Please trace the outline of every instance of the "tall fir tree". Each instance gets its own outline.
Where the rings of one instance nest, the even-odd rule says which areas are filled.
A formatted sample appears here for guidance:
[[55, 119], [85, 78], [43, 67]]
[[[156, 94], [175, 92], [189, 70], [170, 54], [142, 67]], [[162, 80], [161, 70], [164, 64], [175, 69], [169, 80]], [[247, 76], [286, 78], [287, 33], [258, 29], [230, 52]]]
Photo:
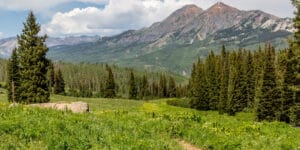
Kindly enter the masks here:
[[220, 96], [218, 106], [219, 113], [222, 114], [226, 112], [227, 105], [228, 101], [228, 96], [229, 78], [229, 72], [230, 74], [229, 67], [229, 54], [230, 53], [226, 52], [226, 49], [224, 45], [222, 46], [221, 57], [221, 79]]
[[173, 77], [169, 77], [168, 88], [169, 97], [174, 98], [172, 97], [176, 97], [176, 84]]
[[164, 74], [163, 73], [160, 77], [159, 81], [158, 92], [160, 98], [163, 98], [168, 97], [167, 82], [167, 80]]
[[246, 59], [245, 67], [246, 71], [246, 91], [247, 103], [247, 107], [252, 108], [254, 107], [255, 91], [255, 80], [254, 69], [253, 56], [251, 52], [249, 51], [248, 51]]
[[194, 75], [192, 75], [193, 78], [191, 79], [193, 87], [190, 92], [192, 96], [191, 99], [190, 103], [191, 107], [200, 110], [209, 110], [210, 108], [209, 103], [209, 99], [208, 86], [206, 77], [207, 73], [205, 67], [205, 63], [204, 65], [202, 61], [199, 57], [197, 65], [195, 65], [195, 68]]
[[8, 101], [11, 102], [19, 102], [20, 98], [19, 87], [20, 89], [20, 77], [19, 66], [17, 52], [15, 48], [12, 52], [11, 58], [8, 60], [7, 69], [7, 86], [8, 94], [7, 92], [8, 97]]
[[294, 59], [294, 55], [295, 56], [292, 49], [288, 49], [287, 52], [285, 65], [285, 69], [283, 77], [283, 81], [282, 94], [281, 108], [280, 121], [284, 121], [285, 122], [290, 123], [290, 118], [289, 116], [291, 112], [290, 111], [291, 107], [294, 106], [295, 103], [294, 94], [293, 90], [296, 79], [296, 64], [294, 63], [298, 62]]
[[[260, 45], [257, 52], [256, 50], [254, 53], [254, 70], [255, 86], [255, 99], [260, 99], [257, 97], [259, 97], [261, 93], [260, 94], [261, 90], [263, 78], [264, 64], [265, 53], [262, 49]], [[256, 101], [255, 104], [257, 103]]]
[[107, 98], [112, 98], [116, 97], [116, 85], [114, 79], [114, 78], [111, 67], [110, 68], [107, 64], [106, 67], [106, 69], [108, 73], [107, 79], [105, 83], [104, 97]]
[[40, 26], [37, 22], [33, 12], [30, 12], [28, 16], [27, 20], [24, 24], [24, 30], [23, 28], [22, 33], [18, 38], [18, 45], [17, 52], [19, 57], [20, 71], [20, 102], [25, 103], [35, 103], [48, 102], [50, 96], [48, 83], [46, 75], [47, 73], [48, 62], [49, 62], [46, 58], [46, 53], [48, 49], [45, 43], [47, 36], [39, 36]]
[[54, 68], [54, 64], [51, 62], [49, 62], [49, 65], [47, 71], [48, 69], [47, 73], [47, 77], [48, 81], [49, 89], [51, 93], [54, 92], [54, 88], [53, 90], [54, 86], [54, 82], [55, 84], [54, 79], [55, 73]]
[[55, 73], [54, 78], [54, 93], [57, 94], [65, 94], [65, 82], [63, 78], [62, 72], [61, 71], [59, 67]]
[[280, 112], [280, 92], [277, 85], [276, 80], [275, 59], [275, 51], [273, 47], [269, 44], [270, 45], [266, 45], [265, 60], [264, 72], [263, 77], [263, 83], [261, 89], [261, 95], [259, 96], [259, 100], [256, 112], [257, 118], [260, 121], [264, 120], [271, 121], [277, 120]]
[[231, 78], [230, 85], [231, 89], [230, 90], [230, 98], [229, 98], [227, 111], [229, 115], [235, 115], [235, 113], [241, 111], [245, 108], [247, 107], [247, 98], [245, 94], [246, 92], [246, 77], [244, 67], [243, 69], [244, 64], [243, 51], [241, 50], [239, 50], [237, 54], [233, 53], [232, 57], [231, 68], [231, 73], [230, 80]]
[[140, 92], [139, 95], [140, 93], [140, 98], [143, 99], [147, 98], [149, 95], [150, 94], [149, 89], [149, 84], [148, 79], [146, 75], [143, 75], [141, 82]]
[[296, 69], [295, 67], [296, 73], [296, 78], [294, 83], [295, 99], [296, 104], [291, 109], [291, 113], [290, 120], [294, 125], [299, 126], [300, 126], [300, 60], [299, 62], [300, 58], [300, 1], [298, 0], [292, 0], [293, 5], [296, 7], [294, 22], [294, 28], [296, 29], [294, 35], [294, 39], [290, 47], [293, 51], [295, 55], [293, 59], [297, 60], [296, 61], [295, 66], [296, 64]]
[[219, 79], [219, 75], [217, 72], [217, 66], [218, 62], [217, 58], [213, 52], [211, 52], [208, 57], [205, 64], [206, 68], [207, 76], [206, 75], [207, 81], [208, 90], [209, 102], [209, 106], [211, 110], [217, 110], [217, 108], [219, 100], [219, 91], [220, 87], [219, 86], [219, 82], [218, 77]]
[[129, 91], [129, 94], [128, 92], [129, 98], [130, 99], [136, 99], [137, 97], [137, 93], [138, 95], [137, 91], [137, 87], [134, 75], [132, 71], [130, 73], [129, 83], [128, 81], [129, 89], [128, 87]]

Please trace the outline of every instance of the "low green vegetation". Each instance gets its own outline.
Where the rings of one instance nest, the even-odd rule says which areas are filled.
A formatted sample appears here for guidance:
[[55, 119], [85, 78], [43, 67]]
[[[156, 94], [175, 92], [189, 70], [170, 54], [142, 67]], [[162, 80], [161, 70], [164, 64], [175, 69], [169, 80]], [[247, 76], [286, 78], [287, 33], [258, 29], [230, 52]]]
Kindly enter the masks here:
[[65, 112], [53, 110], [33, 108], [21, 105], [16, 107], [9, 107], [7, 102], [5, 94], [0, 94], [0, 140], [1, 144], [0, 149], [183, 149], [175, 140], [182, 139], [200, 148], [209, 149], [270, 149], [274, 150], [279, 149], [297, 149], [300, 145], [300, 129], [292, 127], [285, 123], [277, 122], [254, 122], [255, 114], [242, 112], [235, 116], [219, 115], [217, 111], [199, 111], [187, 108], [176, 107], [167, 105], [166, 102], [175, 101], [187, 101], [176, 99], [165, 99], [150, 101], [149, 102], [120, 99], [82, 98], [78, 98], [55, 95], [51, 95], [51, 102], [66, 101], [64, 102], [83, 101], [89, 103], [91, 109], [91, 113], [81, 114], [74, 114], [70, 112]]

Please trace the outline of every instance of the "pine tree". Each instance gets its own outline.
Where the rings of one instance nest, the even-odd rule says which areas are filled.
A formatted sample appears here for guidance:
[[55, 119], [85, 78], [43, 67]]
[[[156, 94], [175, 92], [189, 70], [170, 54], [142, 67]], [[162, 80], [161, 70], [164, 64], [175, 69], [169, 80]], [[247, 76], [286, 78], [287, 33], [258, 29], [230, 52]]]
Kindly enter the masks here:
[[[295, 93], [295, 100], [296, 104], [291, 109], [291, 113], [290, 120], [294, 125], [299, 126], [300, 126], [300, 60], [299, 62], [300, 58], [300, 4], [299, 0], [292, 0], [293, 5], [297, 8], [296, 9], [294, 21], [294, 27], [296, 30], [296, 32], [294, 34], [294, 40], [293, 40], [291, 45], [290, 48], [293, 49], [294, 54], [295, 66], [295, 73], [296, 77], [293, 85]], [[286, 96], [289, 95], [289, 91], [286, 91]], [[286, 89], [288, 89], [287, 86]]]
[[116, 85], [114, 79], [113, 72], [112, 74], [112, 69], [107, 65], [106, 64], [106, 69], [108, 73], [108, 76], [106, 81], [105, 84], [104, 97], [107, 98], [112, 98], [116, 97]]
[[236, 112], [240, 112], [241, 111], [245, 108], [247, 107], [246, 87], [247, 87], [245, 70], [243, 66], [244, 66], [244, 58], [243, 51], [241, 50], [239, 50], [237, 54], [234, 52], [231, 57], [230, 74], [230, 83], [229, 88], [230, 94], [228, 103], [227, 112], [230, 115], [235, 115]]
[[128, 81], [129, 89], [128, 87], [129, 91], [129, 95], [128, 93], [129, 96], [129, 99], [136, 99], [137, 97], [137, 88], [134, 75], [132, 71], [130, 73], [129, 83]]
[[259, 100], [256, 112], [257, 118], [260, 121], [265, 120], [269, 121], [273, 121], [277, 119], [278, 117], [278, 112], [280, 109], [280, 92], [278, 89], [276, 81], [275, 64], [275, 51], [273, 47], [270, 46], [272, 45], [267, 45], [265, 54], [266, 54], [265, 58], [265, 62], [263, 78], [263, 83], [261, 89], [261, 95], [259, 96]]
[[20, 102], [25, 103], [35, 103], [48, 102], [50, 96], [48, 83], [46, 75], [47, 73], [48, 61], [46, 58], [46, 53], [48, 49], [45, 43], [47, 37], [46, 35], [41, 37], [38, 34], [40, 30], [40, 25], [36, 23], [36, 19], [33, 13], [34, 12], [30, 12], [26, 22], [24, 24], [24, 28], [21, 35], [18, 38], [18, 45], [17, 52], [19, 57], [20, 71]]
[[171, 77], [169, 77], [168, 88], [169, 97], [172, 97], [170, 98], [175, 97], [176, 97], [176, 84], [173, 78]]
[[11, 102], [19, 102], [20, 98], [19, 92], [20, 80], [19, 66], [18, 62], [18, 58], [17, 53], [15, 48], [12, 52], [11, 58], [8, 60], [7, 69], [7, 79], [8, 101]]
[[228, 96], [229, 78], [229, 53], [226, 52], [226, 49], [224, 45], [222, 46], [221, 57], [221, 80], [220, 95], [218, 107], [219, 113], [223, 113], [226, 112], [227, 105], [228, 101]]
[[59, 69], [55, 72], [54, 79], [54, 93], [57, 94], [65, 94], [65, 82], [63, 78], [63, 76], [60, 69]]
[[206, 71], [205, 66], [200, 58], [199, 57], [197, 65], [195, 67], [195, 74], [193, 75], [193, 79], [190, 80], [193, 82], [192, 86], [193, 84], [192, 93], [191, 91], [192, 96], [191, 98], [190, 105], [191, 107], [199, 110], [208, 110], [210, 109], [209, 105], [209, 101], [208, 86], [206, 76]]
[[296, 72], [295, 67], [296, 69], [295, 62], [297, 61], [293, 60], [294, 56], [292, 49], [288, 49], [287, 54], [287, 56], [285, 66], [286, 64], [285, 69], [283, 77], [284, 78], [282, 90], [282, 97], [281, 108], [280, 121], [284, 121], [285, 122], [290, 123], [290, 119], [289, 114], [290, 116], [290, 111], [291, 107], [295, 104], [294, 95], [293, 89], [292, 89], [295, 83], [296, 77]]
[[258, 51], [255, 51], [254, 54], [254, 70], [255, 86], [255, 99], [260, 99], [257, 97], [259, 97], [261, 93], [260, 94], [262, 85], [263, 78], [264, 64], [265, 52], [263, 51], [262, 50], [260, 45]]
[[158, 92], [160, 98], [164, 98], [168, 96], [167, 85], [167, 81], [165, 75], [162, 74], [160, 77], [159, 83]]
[[219, 79], [219, 75], [217, 70], [217, 66], [218, 62], [216, 57], [214, 53], [212, 52], [211, 52], [207, 59], [205, 64], [206, 68], [207, 76], [206, 75], [207, 81], [208, 91], [209, 106], [211, 110], [217, 110], [219, 99], [219, 91], [220, 87], [218, 77]]
[[55, 74], [54, 67], [54, 66], [52, 62], [49, 62], [49, 65], [47, 71], [48, 69], [47, 73], [47, 77], [48, 81], [49, 89], [51, 93], [54, 92], [54, 88], [53, 90], [54, 86], [54, 82], [55, 84], [54, 79]]
[[246, 82], [247, 82], [246, 86], [246, 90], [247, 104], [248, 102], [247, 106], [251, 108], [255, 107], [254, 106], [255, 92], [255, 81], [254, 70], [253, 57], [251, 52], [249, 50], [248, 52], [245, 65], [246, 71]]
[[143, 75], [141, 83], [140, 97], [143, 98], [144, 98], [148, 97], [150, 92], [149, 91], [149, 85], [148, 80], [146, 75]]

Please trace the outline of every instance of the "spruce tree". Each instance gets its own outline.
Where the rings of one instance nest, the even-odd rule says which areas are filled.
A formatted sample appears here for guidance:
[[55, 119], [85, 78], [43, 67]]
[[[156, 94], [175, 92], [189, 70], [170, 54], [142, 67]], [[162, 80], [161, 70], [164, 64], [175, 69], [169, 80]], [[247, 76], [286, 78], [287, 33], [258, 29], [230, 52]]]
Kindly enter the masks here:
[[63, 78], [63, 76], [60, 69], [59, 69], [55, 72], [54, 79], [54, 93], [57, 94], [65, 94], [65, 82]]
[[15, 48], [12, 52], [11, 58], [8, 60], [7, 69], [7, 79], [8, 101], [11, 102], [19, 102], [20, 98], [19, 92], [20, 82], [20, 76], [19, 69], [18, 58], [17, 53]]
[[290, 116], [290, 111], [291, 107], [295, 104], [294, 97], [293, 87], [295, 83], [296, 77], [295, 64], [293, 58], [294, 58], [294, 54], [292, 50], [293, 49], [288, 49], [287, 54], [285, 70], [284, 72], [283, 79], [282, 95], [280, 121], [284, 121], [285, 122], [290, 123], [290, 119], [289, 114]]
[[116, 97], [116, 85], [114, 79], [114, 78], [111, 67], [110, 68], [107, 64], [106, 67], [106, 69], [108, 73], [107, 79], [105, 83], [104, 97], [107, 98], [112, 98]]
[[170, 98], [175, 97], [176, 97], [176, 84], [173, 78], [171, 77], [169, 77], [168, 88], [169, 97], [172, 97]]
[[193, 108], [200, 110], [208, 110], [210, 109], [209, 102], [208, 83], [207, 85], [206, 71], [205, 66], [200, 58], [199, 57], [197, 65], [195, 67], [195, 71], [194, 78], [190, 81], [193, 81], [192, 98], [191, 96], [190, 106]]
[[261, 90], [263, 78], [264, 64], [265, 53], [261, 48], [261, 46], [260, 45], [258, 51], [255, 51], [254, 54], [254, 70], [255, 86], [255, 99], [260, 99], [257, 97], [259, 97]]
[[54, 79], [55, 74], [54, 67], [54, 66], [52, 62], [49, 62], [48, 70], [47, 73], [47, 77], [48, 81], [49, 89], [51, 93], [55, 91], [53, 91], [54, 89], [53, 90], [54, 87], [54, 82], [55, 84]]
[[251, 52], [249, 50], [248, 52], [245, 65], [246, 71], [246, 82], [247, 82], [246, 86], [246, 90], [247, 104], [248, 102], [247, 106], [251, 108], [255, 107], [254, 106], [255, 92], [255, 83], [254, 68], [253, 57]]
[[230, 53], [226, 52], [226, 49], [224, 45], [222, 46], [221, 57], [221, 79], [220, 96], [218, 106], [219, 113], [223, 114], [226, 110], [228, 101], [228, 96], [229, 78], [229, 54]]
[[33, 13], [34, 12], [30, 12], [28, 16], [27, 20], [24, 24], [24, 28], [21, 35], [18, 38], [18, 45], [17, 52], [19, 57], [20, 71], [20, 102], [25, 103], [37, 103], [48, 102], [50, 96], [48, 83], [46, 75], [47, 73], [48, 61], [46, 58], [46, 53], [48, 49], [45, 43], [47, 36], [39, 36], [38, 34], [40, 30], [40, 24], [36, 23], [36, 19]]
[[280, 110], [280, 92], [278, 89], [276, 81], [275, 58], [275, 51], [273, 47], [270, 46], [272, 45], [267, 45], [265, 55], [266, 53], [265, 59], [265, 63], [263, 77], [263, 83], [261, 89], [261, 95], [259, 96], [259, 100], [256, 112], [257, 118], [260, 121], [264, 120], [271, 121], [278, 119], [278, 114]]
[[146, 75], [143, 75], [141, 83], [141, 87], [140, 94], [141, 96], [139, 97], [144, 98], [148, 97], [150, 92], [149, 91], [149, 85], [148, 80]]
[[299, 0], [292, 0], [293, 5], [297, 8], [296, 9], [294, 21], [294, 27], [296, 30], [296, 32], [294, 34], [294, 40], [293, 40], [291, 45], [290, 48], [293, 49], [294, 55], [295, 65], [296, 77], [293, 85], [295, 93], [295, 104], [291, 109], [290, 121], [295, 125], [298, 126], [300, 126], [300, 60], [299, 62], [300, 58], [300, 4]]
[[219, 82], [218, 77], [219, 79], [219, 75], [217, 72], [217, 66], [218, 62], [216, 57], [214, 53], [212, 52], [211, 52], [208, 57], [205, 64], [205, 68], [207, 73], [206, 79], [207, 77], [207, 82], [208, 90], [207, 88], [209, 102], [209, 106], [211, 110], [217, 110], [219, 99], [219, 91], [220, 87], [219, 86]]
[[164, 98], [168, 96], [167, 85], [167, 81], [165, 75], [161, 74], [163, 75], [160, 75], [159, 83], [158, 92], [160, 98]]
[[234, 53], [233, 52], [231, 66], [230, 87], [230, 95], [231, 95], [229, 99], [227, 111], [229, 115], [235, 115], [235, 113], [241, 111], [245, 108], [247, 107], [247, 98], [245, 94], [246, 92], [246, 77], [245, 72], [243, 67], [244, 62], [243, 57], [243, 51], [241, 50], [239, 50], [238, 54]]
[[128, 87], [129, 90], [129, 94], [128, 92], [129, 98], [130, 99], [136, 99], [137, 97], [137, 85], [136, 84], [134, 75], [132, 71], [130, 73], [129, 83], [128, 81], [129, 89]]

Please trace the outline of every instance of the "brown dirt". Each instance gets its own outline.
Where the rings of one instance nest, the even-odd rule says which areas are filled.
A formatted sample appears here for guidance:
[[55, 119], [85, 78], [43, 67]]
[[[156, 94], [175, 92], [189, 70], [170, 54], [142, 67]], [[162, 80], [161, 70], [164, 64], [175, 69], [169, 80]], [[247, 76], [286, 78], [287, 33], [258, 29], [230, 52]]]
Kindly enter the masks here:
[[201, 149], [184, 140], [179, 139], [175, 140], [182, 146], [184, 150], [201, 150]]

